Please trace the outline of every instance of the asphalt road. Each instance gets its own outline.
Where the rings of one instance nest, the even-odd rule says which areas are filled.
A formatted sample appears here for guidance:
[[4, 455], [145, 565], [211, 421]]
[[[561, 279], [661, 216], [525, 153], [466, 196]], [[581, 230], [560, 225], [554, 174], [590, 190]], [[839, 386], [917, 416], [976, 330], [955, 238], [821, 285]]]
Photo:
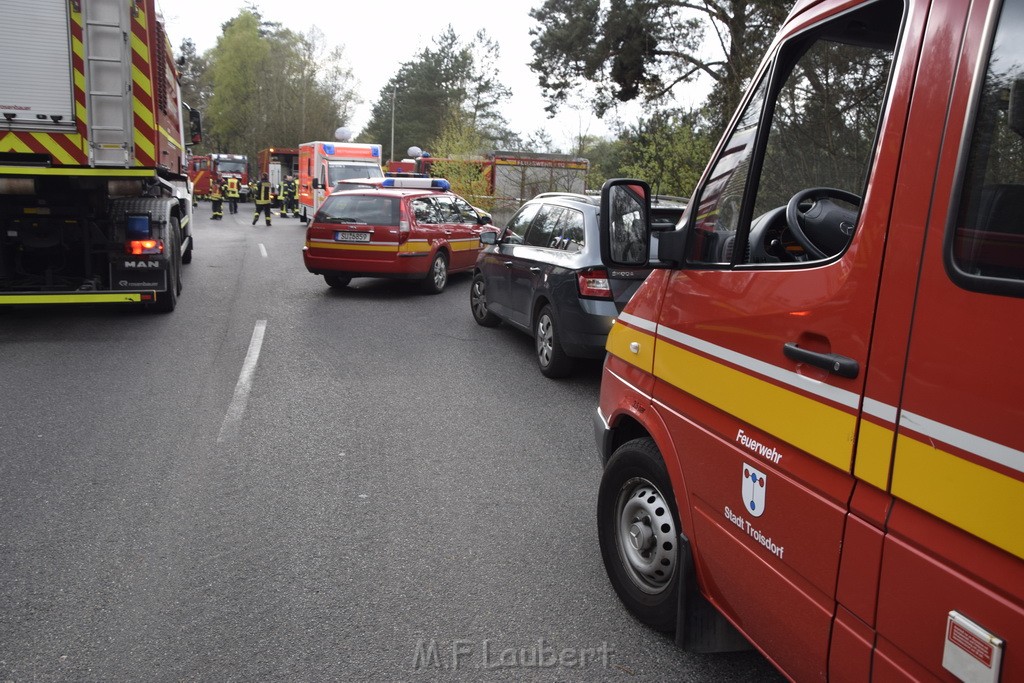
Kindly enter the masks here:
[[0, 681], [497, 680], [752, 681], [779, 677], [759, 654], [692, 655], [632, 619], [619, 604], [604, 574], [596, 539], [595, 508], [600, 469], [590, 425], [600, 383], [600, 364], [586, 364], [574, 378], [556, 383], [539, 375], [529, 338], [508, 328], [479, 328], [468, 311], [469, 276], [454, 276], [441, 296], [422, 295], [410, 284], [358, 278], [347, 291], [335, 292], [303, 268], [300, 253], [304, 231], [297, 220], [274, 217], [274, 227], [250, 226], [252, 204], [216, 223], [203, 203], [198, 210], [194, 261], [184, 269], [184, 291], [174, 314], [160, 315], [119, 307], [41, 307], [0, 311]]

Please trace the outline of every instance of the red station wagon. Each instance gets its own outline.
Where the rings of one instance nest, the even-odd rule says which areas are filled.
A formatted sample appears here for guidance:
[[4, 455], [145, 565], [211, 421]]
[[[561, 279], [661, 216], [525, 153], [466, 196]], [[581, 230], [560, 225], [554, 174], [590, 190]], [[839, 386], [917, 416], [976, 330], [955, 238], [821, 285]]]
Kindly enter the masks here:
[[353, 277], [378, 277], [421, 280], [427, 293], [440, 293], [446, 285], [449, 273], [473, 269], [481, 246], [480, 235], [483, 230], [492, 230], [489, 217], [483, 216], [466, 201], [450, 191], [448, 182], [441, 179], [386, 179], [379, 188], [365, 188], [335, 192], [327, 198], [307, 228], [303, 257], [306, 268], [311, 273], [323, 276], [331, 288], [345, 288]]

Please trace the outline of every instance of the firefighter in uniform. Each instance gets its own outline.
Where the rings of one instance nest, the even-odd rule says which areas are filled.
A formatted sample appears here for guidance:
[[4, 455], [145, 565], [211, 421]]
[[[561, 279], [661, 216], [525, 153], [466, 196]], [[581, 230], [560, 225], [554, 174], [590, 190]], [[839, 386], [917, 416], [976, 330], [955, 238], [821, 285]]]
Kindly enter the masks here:
[[211, 190], [212, 220], [221, 220], [223, 216], [223, 195], [226, 185], [223, 180], [216, 182], [211, 182]]
[[263, 173], [261, 179], [256, 185], [253, 196], [255, 204], [255, 213], [252, 221], [252, 225], [256, 224], [261, 213], [265, 213], [266, 226], [271, 226], [271, 203], [272, 187], [267, 174]]
[[297, 202], [297, 184], [292, 176], [288, 175], [282, 185], [281, 190], [282, 200], [281, 217], [291, 217], [293, 214], [298, 217]]
[[231, 177], [227, 179], [226, 195], [229, 206], [229, 210], [231, 214], [237, 214], [238, 210], [238, 202], [240, 194], [240, 179], [235, 177]]

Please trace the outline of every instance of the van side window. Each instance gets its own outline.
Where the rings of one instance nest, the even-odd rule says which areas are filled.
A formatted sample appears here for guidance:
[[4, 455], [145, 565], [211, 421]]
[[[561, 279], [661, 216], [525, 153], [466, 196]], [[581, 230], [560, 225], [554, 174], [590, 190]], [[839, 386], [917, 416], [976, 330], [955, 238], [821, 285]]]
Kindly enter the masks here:
[[946, 236], [946, 270], [958, 284], [968, 289], [1020, 296], [1024, 295], [1024, 50], [1019, 37], [1024, 29], [1024, 7], [1019, 3], [1004, 3], [981, 90], [964, 171], [959, 206], [954, 223]]
[[807, 30], [782, 47], [771, 70], [764, 75], [708, 177], [698, 202], [687, 244], [687, 261], [692, 265], [711, 266], [800, 263], [831, 258], [843, 252], [855, 233], [873, 156], [903, 14], [902, 1], [881, 0]]

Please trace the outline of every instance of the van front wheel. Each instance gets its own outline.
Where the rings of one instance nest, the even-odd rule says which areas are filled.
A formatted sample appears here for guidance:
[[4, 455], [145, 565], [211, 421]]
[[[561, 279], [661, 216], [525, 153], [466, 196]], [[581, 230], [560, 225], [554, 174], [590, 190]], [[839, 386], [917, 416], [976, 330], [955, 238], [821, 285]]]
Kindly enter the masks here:
[[600, 548], [608, 577], [620, 599], [628, 610], [641, 621], [655, 629], [667, 632], [675, 629], [678, 598], [680, 562], [678, 514], [666, 468], [657, 447], [649, 437], [628, 441], [617, 449], [604, 470], [598, 496], [598, 529]]

